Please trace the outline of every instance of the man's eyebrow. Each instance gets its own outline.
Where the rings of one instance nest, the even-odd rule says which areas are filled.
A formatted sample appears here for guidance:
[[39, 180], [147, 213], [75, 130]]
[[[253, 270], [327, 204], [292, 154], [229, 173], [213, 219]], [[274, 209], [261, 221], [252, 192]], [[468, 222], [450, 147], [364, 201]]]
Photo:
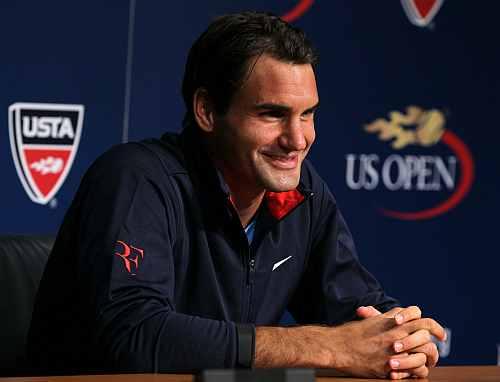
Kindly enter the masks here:
[[255, 106], [256, 109], [266, 110], [281, 111], [289, 111], [291, 108], [289, 106], [281, 104], [269, 103], [257, 103]]
[[315, 105], [305, 110], [304, 113], [314, 112], [317, 108], [318, 109], [320, 104], [319, 101], [315, 104]]
[[[256, 110], [257, 109], [263, 110], [284, 111], [289, 111], [291, 108], [289, 106], [281, 104], [269, 103], [259, 103], [255, 105]], [[315, 111], [319, 106], [319, 100], [315, 105], [305, 110], [304, 113]]]

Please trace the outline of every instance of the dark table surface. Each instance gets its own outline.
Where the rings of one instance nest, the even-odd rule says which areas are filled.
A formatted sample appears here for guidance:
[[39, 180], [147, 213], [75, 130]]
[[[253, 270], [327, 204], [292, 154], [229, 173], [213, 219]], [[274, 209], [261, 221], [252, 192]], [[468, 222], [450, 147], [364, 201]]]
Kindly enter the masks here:
[[[119, 375], [97, 375], [33, 377], [0, 378], [0, 382], [61, 382], [65, 381], [70, 382], [170, 382], [192, 382], [194, 379], [194, 375], [184, 374], [121, 374]], [[420, 381], [445, 382], [500, 382], [500, 367], [496, 366], [462, 366], [458, 367], [438, 367], [432, 370], [428, 378], [419, 380]], [[372, 379], [367, 379], [340, 377], [317, 377], [315, 381], [322, 382], [330, 382], [337, 381], [348, 382], [375, 381]]]

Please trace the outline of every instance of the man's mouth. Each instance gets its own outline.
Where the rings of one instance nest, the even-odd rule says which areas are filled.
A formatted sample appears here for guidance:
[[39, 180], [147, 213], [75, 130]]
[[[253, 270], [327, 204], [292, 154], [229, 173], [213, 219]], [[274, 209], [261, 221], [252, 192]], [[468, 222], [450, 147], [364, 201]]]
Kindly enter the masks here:
[[288, 155], [283, 155], [263, 152], [263, 156], [267, 158], [268, 162], [275, 167], [280, 169], [287, 170], [296, 168], [298, 164], [299, 156], [298, 154]]

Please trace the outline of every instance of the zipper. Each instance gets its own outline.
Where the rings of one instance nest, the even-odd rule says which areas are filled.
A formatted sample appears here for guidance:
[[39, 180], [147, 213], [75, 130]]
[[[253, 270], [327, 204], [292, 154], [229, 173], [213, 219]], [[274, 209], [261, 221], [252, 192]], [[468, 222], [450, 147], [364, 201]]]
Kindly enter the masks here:
[[254, 272], [255, 268], [255, 259], [251, 258], [249, 262], [249, 266], [250, 272]]
[[[249, 322], [251, 314], [253, 289], [256, 267], [256, 259], [252, 256], [251, 246], [248, 242], [246, 234], [239, 223], [240, 237], [240, 243], [237, 244], [242, 249], [240, 253], [243, 258], [242, 266], [243, 264], [246, 269], [246, 280], [244, 280], [243, 290], [245, 295], [242, 301], [241, 318], [242, 322]], [[227, 206], [233, 221], [239, 221], [239, 217], [229, 197], [227, 199]], [[305, 202], [307, 200], [315, 194], [310, 190], [301, 188], [299, 191], [303, 194], [304, 198], [294, 209]]]
[[254, 285], [253, 285], [255, 269], [255, 259], [251, 257], [250, 252], [251, 251], [248, 251], [249, 257], [248, 265], [247, 280], [247, 296], [248, 300], [247, 301], [246, 318], [246, 322], [250, 322], [250, 318], [251, 314], [253, 289]]
[[255, 259], [249, 256], [248, 266], [247, 277], [247, 285], [251, 285], [253, 284], [253, 280], [255, 269]]
[[255, 259], [251, 257], [250, 250], [250, 246], [245, 232], [239, 221], [239, 217], [229, 197], [227, 199], [227, 207], [232, 219], [230, 223], [232, 229], [236, 229], [235, 222], [238, 222], [239, 239], [237, 245], [240, 249], [240, 254], [242, 258], [242, 264], [245, 268], [245, 278], [243, 281], [243, 286], [244, 296], [242, 296], [241, 322], [248, 322], [250, 315], [253, 284], [253, 275], [255, 271]]

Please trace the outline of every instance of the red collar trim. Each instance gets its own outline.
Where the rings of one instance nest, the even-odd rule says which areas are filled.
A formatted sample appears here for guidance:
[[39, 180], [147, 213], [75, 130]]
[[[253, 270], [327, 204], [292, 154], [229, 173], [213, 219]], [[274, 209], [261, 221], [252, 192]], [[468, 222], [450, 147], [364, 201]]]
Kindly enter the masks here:
[[267, 202], [268, 208], [273, 217], [280, 220], [289, 213], [303, 201], [304, 197], [302, 193], [295, 189], [290, 191], [282, 192], [266, 192], [265, 198]]

